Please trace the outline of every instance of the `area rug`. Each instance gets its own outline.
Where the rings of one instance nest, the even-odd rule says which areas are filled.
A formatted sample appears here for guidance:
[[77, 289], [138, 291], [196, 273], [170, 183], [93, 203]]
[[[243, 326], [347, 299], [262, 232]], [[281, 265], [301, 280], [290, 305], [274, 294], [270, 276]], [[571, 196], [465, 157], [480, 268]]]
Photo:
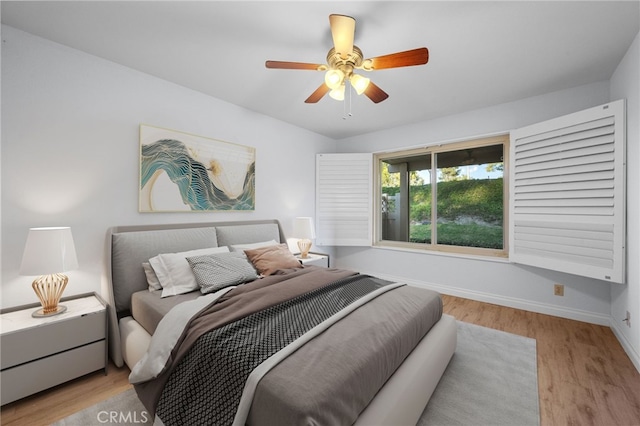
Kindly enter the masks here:
[[536, 425], [540, 424], [537, 375], [536, 340], [471, 324], [458, 322], [458, 343], [456, 351], [419, 421], [417, 426], [438, 425], [482, 425], [486, 426], [501, 425], [516, 425], [521, 426]]
[[[537, 377], [536, 340], [458, 321], [458, 342], [456, 351], [419, 421], [418, 426], [443, 425], [517, 425], [522, 426], [539, 425], [539, 411]], [[130, 389], [118, 395], [72, 415], [54, 424], [56, 426], [125, 425], [135, 426], [151, 425], [153, 421], [137, 398], [134, 390]]]

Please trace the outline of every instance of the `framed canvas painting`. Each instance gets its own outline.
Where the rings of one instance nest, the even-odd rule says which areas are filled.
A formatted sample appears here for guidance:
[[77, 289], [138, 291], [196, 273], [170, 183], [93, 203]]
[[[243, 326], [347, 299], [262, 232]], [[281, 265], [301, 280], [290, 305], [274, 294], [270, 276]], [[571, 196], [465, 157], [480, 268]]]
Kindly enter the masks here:
[[173, 130], [146, 125], [140, 125], [140, 167], [139, 212], [148, 212], [255, 210], [255, 148], [226, 142]]

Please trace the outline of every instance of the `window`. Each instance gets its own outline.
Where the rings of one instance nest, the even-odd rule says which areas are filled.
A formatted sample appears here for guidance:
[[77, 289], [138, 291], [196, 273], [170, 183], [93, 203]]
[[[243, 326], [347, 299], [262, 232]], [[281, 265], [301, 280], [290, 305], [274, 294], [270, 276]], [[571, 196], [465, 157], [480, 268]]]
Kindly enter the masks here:
[[624, 99], [585, 110], [514, 130], [509, 135], [401, 151], [373, 154], [318, 154], [316, 182], [317, 244], [365, 246], [394, 247], [507, 257], [511, 262], [624, 284], [626, 276], [626, 189], [625, 184], [626, 112]]
[[507, 193], [505, 159], [508, 152], [508, 134], [503, 136], [397, 152], [376, 154], [375, 158], [377, 182], [376, 197], [376, 245], [390, 246], [496, 256], [506, 256], [506, 232], [505, 220]]

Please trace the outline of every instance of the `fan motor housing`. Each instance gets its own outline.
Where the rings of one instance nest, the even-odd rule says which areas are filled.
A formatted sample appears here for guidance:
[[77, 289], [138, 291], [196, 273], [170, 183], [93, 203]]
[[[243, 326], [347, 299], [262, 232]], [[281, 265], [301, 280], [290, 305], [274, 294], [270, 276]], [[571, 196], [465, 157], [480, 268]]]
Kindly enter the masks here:
[[347, 75], [350, 75], [353, 71], [354, 67], [355, 68], [361, 67], [363, 63], [363, 55], [361, 49], [354, 45], [353, 46], [352, 52], [348, 55], [346, 59], [343, 59], [339, 53], [335, 51], [335, 47], [330, 49], [327, 55], [327, 63], [330, 69], [338, 69], [342, 71]]

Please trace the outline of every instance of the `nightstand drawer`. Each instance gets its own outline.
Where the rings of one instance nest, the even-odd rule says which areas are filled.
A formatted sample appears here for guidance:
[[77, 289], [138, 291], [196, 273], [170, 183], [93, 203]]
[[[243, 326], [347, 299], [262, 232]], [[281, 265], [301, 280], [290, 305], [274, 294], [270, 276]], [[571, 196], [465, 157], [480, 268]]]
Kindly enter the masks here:
[[[2, 349], [1, 366], [2, 370], [53, 354], [100, 340], [105, 339], [106, 331], [106, 309], [100, 311], [52, 323], [47, 323], [17, 332], [2, 334], [0, 338], [0, 345]], [[96, 360], [104, 365], [104, 351]]]
[[3, 405], [32, 394], [81, 376], [104, 368], [105, 361], [106, 341], [102, 340], [97, 342], [21, 365], [0, 372], [1, 404]]

